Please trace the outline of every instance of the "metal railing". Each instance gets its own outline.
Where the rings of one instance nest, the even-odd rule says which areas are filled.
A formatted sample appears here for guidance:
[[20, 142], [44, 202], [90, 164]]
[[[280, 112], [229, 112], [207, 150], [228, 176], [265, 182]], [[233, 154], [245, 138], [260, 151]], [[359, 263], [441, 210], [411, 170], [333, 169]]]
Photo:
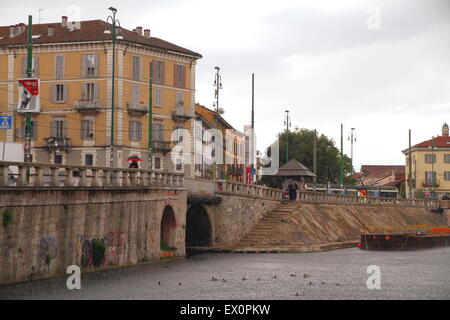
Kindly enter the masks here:
[[151, 187], [172, 188], [184, 188], [184, 174], [179, 172], [174, 172], [138, 169], [117, 168], [86, 166], [64, 165], [0, 161], [0, 187], [92, 187], [115, 188]]

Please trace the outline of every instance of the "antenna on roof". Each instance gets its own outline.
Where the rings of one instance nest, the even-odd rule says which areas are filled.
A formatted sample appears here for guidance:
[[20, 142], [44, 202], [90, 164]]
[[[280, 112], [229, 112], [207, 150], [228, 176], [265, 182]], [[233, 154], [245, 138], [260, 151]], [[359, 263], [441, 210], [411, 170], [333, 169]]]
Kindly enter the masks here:
[[40, 25], [41, 21], [41, 11], [45, 10], [43, 9], [45, 8], [41, 8], [39, 9], [38, 10], [38, 22]]

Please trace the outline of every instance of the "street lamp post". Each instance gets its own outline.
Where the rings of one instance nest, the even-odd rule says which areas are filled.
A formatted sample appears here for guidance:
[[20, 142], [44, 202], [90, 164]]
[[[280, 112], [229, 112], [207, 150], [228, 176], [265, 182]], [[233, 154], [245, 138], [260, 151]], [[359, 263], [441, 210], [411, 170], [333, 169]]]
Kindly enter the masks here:
[[288, 143], [289, 129], [291, 125], [291, 123], [289, 115], [289, 110], [286, 110], [286, 119], [284, 124], [286, 125], [286, 148], [285, 152], [286, 164], [289, 160], [289, 156]]
[[[115, 45], [117, 40], [120, 40], [124, 38], [120, 34], [120, 24], [119, 20], [115, 17], [117, 9], [113, 7], [108, 8], [112, 13], [112, 17], [111, 15], [107, 17], [107, 22], [111, 21], [112, 31], [110, 31], [107, 26], [104, 32], [106, 34], [112, 34], [112, 86], [111, 109], [111, 128], [110, 135], [111, 133], [110, 144], [110, 167], [114, 167], [114, 126], [115, 118], [114, 114], [115, 110]], [[116, 32], [116, 25], [119, 29], [119, 33]]]

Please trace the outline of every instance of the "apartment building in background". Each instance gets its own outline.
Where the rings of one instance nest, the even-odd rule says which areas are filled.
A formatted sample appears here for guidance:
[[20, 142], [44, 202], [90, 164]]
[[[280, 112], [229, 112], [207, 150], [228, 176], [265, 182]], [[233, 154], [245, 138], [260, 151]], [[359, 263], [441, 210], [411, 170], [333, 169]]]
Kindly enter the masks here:
[[[406, 162], [405, 172], [408, 182], [409, 168], [409, 157], [411, 153], [411, 187], [414, 193], [419, 190], [426, 191], [434, 191], [439, 195], [450, 194], [450, 143], [449, 128], [446, 122], [442, 128], [442, 135], [433, 138], [415, 145], [411, 147], [411, 152], [409, 152], [409, 148], [402, 151], [405, 156], [405, 164]], [[407, 182], [407, 195], [410, 189]]]
[[[113, 26], [101, 20], [81, 21], [77, 28], [67, 22], [67, 17], [63, 17], [60, 23], [33, 24], [33, 77], [40, 78], [40, 112], [32, 114], [32, 137], [31, 148], [33, 162], [102, 166], [109, 166], [111, 158], [112, 90], [113, 55], [111, 31]], [[182, 170], [189, 175], [194, 175], [193, 156], [189, 163], [172, 164], [171, 153], [174, 144], [182, 139], [173, 129], [184, 128], [191, 132], [191, 145], [194, 146], [195, 110], [195, 80], [196, 64], [202, 55], [150, 35], [150, 30], [137, 27], [132, 31], [122, 28], [117, 29], [120, 37], [115, 44], [115, 57], [114, 166], [123, 167], [128, 165], [126, 157], [137, 154], [143, 161], [140, 166], [147, 168], [147, 155], [149, 120], [149, 90], [150, 64], [153, 64], [153, 165], [155, 169]], [[24, 137], [25, 114], [16, 112], [18, 101], [18, 79], [26, 76], [27, 54], [27, 25], [21, 24], [0, 27], [0, 114], [14, 116], [14, 127], [6, 132], [7, 142], [22, 142]]]

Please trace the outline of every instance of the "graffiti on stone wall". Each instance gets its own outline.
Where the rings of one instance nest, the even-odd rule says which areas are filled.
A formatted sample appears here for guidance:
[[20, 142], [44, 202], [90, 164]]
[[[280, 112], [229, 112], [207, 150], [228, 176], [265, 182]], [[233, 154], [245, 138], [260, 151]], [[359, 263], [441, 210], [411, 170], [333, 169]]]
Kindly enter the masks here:
[[100, 265], [102, 266], [111, 265], [118, 265], [126, 263], [126, 251], [127, 247], [126, 242], [126, 232], [110, 232], [106, 237], [100, 238], [92, 238], [86, 239], [83, 235], [79, 234], [76, 235], [74, 241], [74, 264], [83, 267], [93, 266], [93, 254], [94, 254], [92, 245], [93, 241], [98, 241], [104, 243], [106, 250], [104, 258]]

